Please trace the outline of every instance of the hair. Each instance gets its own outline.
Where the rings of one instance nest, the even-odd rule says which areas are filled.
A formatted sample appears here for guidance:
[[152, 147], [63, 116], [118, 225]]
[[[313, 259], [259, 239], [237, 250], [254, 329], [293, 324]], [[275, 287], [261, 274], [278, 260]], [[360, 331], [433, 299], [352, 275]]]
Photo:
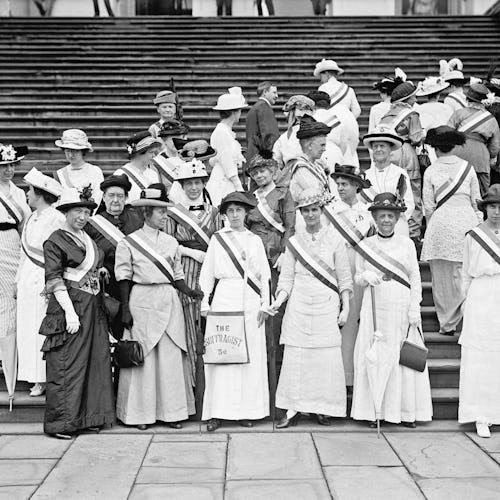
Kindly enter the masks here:
[[142, 208], [142, 212], [145, 219], [151, 217], [153, 213], [153, 209], [156, 207], [150, 206], [145, 206], [143, 207]]
[[220, 214], [225, 215], [228, 207], [231, 205], [237, 205], [243, 207], [247, 214], [251, 209], [252, 208], [248, 205], [237, 201], [232, 201], [228, 203], [225, 203], [219, 210]]
[[339, 179], [343, 179], [349, 182], [351, 185], [356, 187], [356, 192], [358, 193], [362, 190], [362, 186], [360, 182], [358, 182], [352, 178], [347, 176], [344, 176], [340, 174], [339, 174], [335, 176], [336, 178], [335, 180]]
[[264, 81], [260, 83], [259, 83], [256, 90], [257, 96], [260, 97], [272, 87], [275, 86], [272, 82], [268, 81]]
[[38, 196], [42, 196], [43, 200], [48, 204], [51, 205], [55, 203], [58, 199], [58, 197], [57, 196], [53, 194], [33, 186], [34, 193]]
[[225, 119], [230, 117], [233, 113], [237, 111], [238, 110], [221, 110], [219, 111], [220, 119]]
[[454, 145], [437, 145], [433, 147], [443, 153], [448, 153], [456, 146]]
[[83, 158], [87, 157], [85, 156], [91, 151], [87, 148], [83, 149], [63, 148], [62, 149], [64, 150], [69, 149], [75, 151], [81, 151], [82, 155]]
[[424, 97], [427, 97], [428, 101], [429, 100], [437, 98], [438, 100], [442, 91], [441, 90], [430, 94], [428, 94]]

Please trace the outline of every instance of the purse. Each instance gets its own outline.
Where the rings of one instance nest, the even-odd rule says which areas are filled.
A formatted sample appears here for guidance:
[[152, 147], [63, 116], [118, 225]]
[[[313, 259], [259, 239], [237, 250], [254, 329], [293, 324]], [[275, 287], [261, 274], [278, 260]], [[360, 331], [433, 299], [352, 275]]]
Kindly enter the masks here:
[[423, 145], [419, 154], [417, 154], [418, 161], [420, 168], [421, 174], [430, 166], [431, 162], [427, 149]]
[[119, 310], [120, 310], [121, 302], [107, 293], [105, 289], [105, 283], [103, 277], [101, 280], [101, 287], [103, 299], [104, 307], [109, 324], [113, 322], [118, 314]]
[[130, 340], [120, 340], [115, 344], [114, 351], [114, 364], [120, 368], [130, 368], [143, 365], [144, 361], [143, 349], [141, 345], [138, 341]]
[[406, 338], [403, 342], [400, 352], [400, 357], [399, 364], [408, 368], [421, 372], [425, 371], [428, 350], [425, 346], [424, 339], [421, 329], [417, 326], [417, 330], [424, 344], [424, 347], [408, 340], [408, 336], [411, 328], [409, 325]]

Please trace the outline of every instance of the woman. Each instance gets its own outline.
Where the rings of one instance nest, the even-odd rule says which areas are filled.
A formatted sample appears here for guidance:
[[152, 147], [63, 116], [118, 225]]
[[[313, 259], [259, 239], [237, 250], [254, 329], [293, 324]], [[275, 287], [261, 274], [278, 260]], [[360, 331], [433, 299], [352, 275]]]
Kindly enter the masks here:
[[297, 204], [305, 221], [306, 227], [290, 238], [285, 255], [278, 283], [276, 298], [270, 309], [274, 312], [288, 299], [288, 303], [284, 316], [280, 343], [285, 345], [282, 366], [276, 396], [276, 406], [287, 410], [285, 417], [277, 424], [277, 428], [285, 428], [296, 423], [301, 412], [316, 414], [319, 425], [332, 425], [331, 417], [346, 417], [346, 388], [342, 358], [340, 327], [344, 326], [349, 313], [349, 301], [352, 290], [352, 279], [346, 249], [342, 240], [335, 234], [331, 225], [323, 226], [321, 222], [322, 208], [326, 202], [325, 194], [311, 187], [303, 192]]
[[[356, 255], [356, 267], [355, 282], [365, 288], [360, 317], [360, 325], [354, 353], [354, 386], [351, 416], [357, 420], [375, 421], [376, 417], [366, 360], [366, 355], [374, 340], [380, 340], [382, 362], [389, 372], [382, 402], [380, 419], [413, 428], [417, 426], [415, 421], [427, 421], [432, 419], [432, 406], [429, 377], [427, 368], [421, 373], [398, 364], [401, 344], [406, 337], [414, 343], [424, 345], [417, 328], [421, 323], [420, 313], [421, 291], [420, 273], [414, 245], [408, 237], [395, 235], [394, 229], [400, 214], [406, 208], [393, 193], [381, 193], [375, 197], [373, 204], [369, 207], [377, 228], [377, 234], [362, 241], [359, 246], [365, 255]], [[374, 333], [374, 320], [377, 326]]]
[[444, 81], [439, 77], [427, 77], [418, 84], [416, 95], [418, 97], [426, 97], [427, 101], [422, 104], [417, 105], [418, 112], [423, 130], [426, 132], [433, 128], [446, 124], [451, 116], [452, 112], [449, 106], [439, 101], [442, 93], [450, 84]]
[[85, 158], [89, 152], [93, 151], [92, 146], [85, 132], [78, 129], [69, 129], [64, 131], [61, 138], [55, 141], [55, 145], [63, 150], [67, 161], [69, 161], [69, 165], [55, 172], [55, 177], [61, 184], [65, 188], [74, 188], [81, 190], [85, 187], [90, 186], [95, 201], [99, 206], [102, 196], [99, 186], [104, 179], [102, 171], [98, 166], [86, 162]]
[[465, 238], [463, 265], [463, 288], [466, 296], [464, 310], [464, 324], [459, 342], [462, 347], [460, 375], [459, 408], [459, 423], [476, 422], [477, 435], [484, 438], [490, 437], [489, 425], [500, 425], [500, 319], [497, 313], [500, 289], [500, 185], [496, 184], [490, 187], [486, 196], [477, 203], [486, 213], [486, 221], [470, 231]]
[[464, 298], [462, 287], [462, 262], [464, 242], [466, 233], [482, 221], [482, 215], [477, 207], [476, 200], [479, 196], [479, 184], [473, 166], [455, 155], [457, 146], [462, 146], [465, 142], [465, 135], [447, 126], [441, 126], [427, 131], [426, 143], [435, 148], [437, 160], [428, 167], [424, 174], [423, 199], [424, 212], [427, 220], [427, 229], [425, 235], [421, 259], [430, 263], [433, 297], [440, 326], [439, 334], [454, 335], [458, 324], [462, 318], [461, 308]]
[[135, 134], [128, 138], [127, 143], [127, 150], [129, 154], [129, 162], [114, 172], [114, 175], [126, 175], [132, 185], [128, 195], [128, 200], [130, 203], [140, 198], [141, 192], [143, 190], [152, 184], [160, 182], [160, 178], [156, 169], [151, 167], [151, 163], [153, 158], [158, 155], [163, 146], [162, 140], [153, 138], [148, 131], [144, 131]]
[[[221, 202], [220, 211], [226, 218], [228, 226], [214, 234], [210, 242], [200, 274], [200, 286], [204, 294], [200, 312], [205, 316], [209, 311], [239, 311], [243, 308], [249, 359], [248, 364], [206, 364], [205, 369], [205, 388], [202, 419], [207, 421], [207, 431], [215, 431], [220, 425], [219, 419], [238, 420], [245, 428], [253, 425], [251, 421], [261, 419], [269, 415], [269, 398], [266, 356], [266, 346], [264, 322], [267, 315], [264, 310], [269, 305], [269, 288], [270, 272], [264, 247], [260, 238], [245, 228], [244, 221], [248, 211], [257, 205], [255, 199], [246, 193], [234, 192], [226, 196]], [[244, 282], [244, 275], [253, 277]], [[214, 298], [210, 304], [209, 298], [212, 293]]]
[[[217, 209], [210, 204], [206, 198], [206, 192], [205, 187], [208, 175], [202, 162], [194, 157], [191, 161], [183, 163], [178, 172], [177, 180], [182, 188], [183, 196], [180, 203], [170, 208], [165, 231], [178, 241], [182, 265], [186, 283], [190, 288], [197, 288], [200, 271], [210, 239], [214, 232], [220, 229], [222, 225]], [[194, 386], [197, 332], [200, 322], [200, 303], [185, 295], [181, 295], [181, 299], [186, 327], [187, 350], [192, 380]]]
[[61, 195], [62, 187], [56, 180], [41, 173], [35, 167], [23, 179], [29, 185], [28, 200], [31, 207], [34, 211], [24, 226], [21, 239], [22, 243], [22, 249], [21, 260], [16, 278], [17, 286], [17, 335], [18, 357], [18, 380], [25, 380], [34, 384], [30, 392], [30, 396], [41, 396], [45, 391], [46, 371], [41, 352], [43, 338], [38, 334], [40, 326], [46, 312], [47, 304], [42, 292], [45, 284], [44, 277], [44, 271], [43, 244], [53, 232], [62, 227], [65, 219], [61, 212], [55, 209], [53, 205]]
[[103, 425], [114, 423], [114, 414], [108, 329], [99, 283], [103, 254], [83, 229], [96, 205], [92, 199], [90, 189], [85, 189], [81, 194], [75, 188], [66, 188], [62, 193], [61, 200], [57, 208], [66, 216], [63, 227], [53, 232], [43, 245], [45, 265], [45, 293], [48, 297], [47, 311], [40, 328], [40, 334], [46, 337], [41, 350], [45, 353], [47, 379], [44, 432], [61, 439], [71, 439], [76, 432], [85, 429], [97, 433]]
[[219, 112], [221, 120], [217, 125], [210, 138], [210, 144], [217, 152], [210, 178], [207, 184], [207, 189], [215, 206], [219, 206], [222, 199], [228, 194], [235, 191], [244, 191], [239, 176], [239, 171], [245, 161], [240, 144], [236, 139], [233, 129], [234, 125], [238, 123], [241, 117], [241, 110], [248, 107], [239, 87], [232, 87], [227, 94], [219, 96], [217, 104], [213, 109]]
[[120, 241], [116, 248], [115, 275], [119, 285], [122, 305], [122, 323], [129, 331], [125, 336], [140, 343], [144, 354], [144, 365], [121, 369], [117, 397], [117, 418], [127, 425], [135, 425], [142, 431], [159, 420], [167, 423], [169, 427], [176, 429], [182, 428], [181, 422], [194, 413], [194, 399], [188, 376], [189, 371], [184, 320], [181, 305], [176, 289], [196, 300], [202, 297], [199, 290], [192, 290], [184, 282], [179, 246], [176, 240], [162, 231], [165, 226], [168, 214], [167, 209], [169, 205], [165, 185], [158, 183], [143, 191], [140, 198], [131, 203], [136, 207], [143, 207], [144, 226]]

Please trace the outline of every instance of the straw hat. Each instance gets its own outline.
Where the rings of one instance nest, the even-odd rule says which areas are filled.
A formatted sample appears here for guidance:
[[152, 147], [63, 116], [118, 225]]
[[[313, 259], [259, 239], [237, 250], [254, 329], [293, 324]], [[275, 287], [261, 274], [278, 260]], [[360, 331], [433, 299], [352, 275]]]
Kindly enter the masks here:
[[91, 152], [93, 151], [92, 146], [88, 139], [87, 134], [83, 130], [77, 129], [68, 129], [63, 132], [61, 139], [55, 140], [55, 145], [60, 148], [65, 149], [83, 150], [86, 149]]
[[363, 137], [363, 144], [370, 149], [372, 149], [372, 144], [375, 142], [386, 142], [390, 144], [392, 152], [401, 148], [404, 142], [396, 133], [394, 129], [380, 125], [370, 132]]
[[303, 95], [292, 95], [284, 105], [282, 109], [285, 113], [297, 108], [313, 112], [315, 108], [315, 102], [310, 98]]
[[147, 188], [141, 191], [140, 198], [131, 202], [131, 205], [135, 207], [158, 207], [165, 208], [173, 205], [169, 201], [167, 193], [166, 188], [162, 183], [154, 183]]
[[241, 109], [249, 107], [248, 106], [242, 93], [242, 89], [239, 87], [232, 87], [228, 89], [228, 93], [220, 95], [218, 98], [216, 106], [211, 109], [221, 111], [231, 111]]
[[332, 200], [326, 191], [322, 191], [315, 187], [311, 187], [305, 189], [301, 194], [298, 199], [296, 203], [296, 209], [298, 209], [312, 205], [316, 204], [322, 207]]
[[193, 158], [193, 159], [184, 163], [180, 165], [178, 170], [176, 180], [181, 181], [191, 179], [202, 179], [206, 180], [209, 176], [207, 172], [204, 164], [199, 160]]
[[335, 60], [328, 59], [323, 59], [315, 65], [315, 68], [313, 74], [315, 78], [319, 77], [320, 73], [326, 71], [330, 71], [337, 72], [339, 76], [345, 73], [343, 69], [339, 67]]
[[187, 161], [194, 159], [204, 161], [214, 157], [217, 153], [205, 139], [189, 139], [173, 138], [173, 143], [181, 158]]
[[93, 211], [97, 208], [97, 204], [94, 201], [92, 197], [92, 190], [89, 185], [79, 192], [76, 188], [62, 188], [62, 192], [60, 200], [56, 208], [61, 211], [65, 212], [73, 208], [81, 207], [88, 208]]
[[416, 95], [419, 96], [424, 96], [434, 94], [440, 92], [450, 86], [449, 82], [444, 81], [441, 77], [427, 77], [422, 81], [418, 83]]
[[500, 203], [500, 184], [494, 184], [489, 187], [487, 192], [485, 196], [481, 199], [476, 201], [479, 208], [484, 208], [487, 204]]
[[129, 154], [134, 154], [148, 149], [154, 146], [163, 147], [163, 143], [160, 139], [154, 138], [150, 135], [149, 131], [143, 131], [132, 135], [127, 140], [127, 150]]
[[62, 192], [62, 187], [60, 183], [52, 177], [47, 176], [39, 171], [34, 167], [23, 177], [24, 181], [35, 188], [42, 190], [51, 194], [57, 197], [60, 197]]
[[0, 165], [6, 165], [18, 162], [22, 160], [28, 152], [28, 147], [24, 146], [14, 146], [10, 144], [0, 144]]
[[416, 94], [417, 89], [413, 83], [409, 81], [407, 81], [400, 84], [392, 91], [391, 96], [391, 103], [403, 102], [412, 96]]
[[169, 90], [164, 90], [157, 93], [156, 96], [153, 101], [154, 104], [157, 105], [164, 103], [168, 103], [177, 104], [177, 100], [176, 102], [177, 97], [176, 93], [173, 92]]
[[490, 92], [486, 86], [482, 84], [472, 84], [469, 88], [466, 94], [467, 100], [476, 102], [480, 102], [487, 99], [488, 95]]

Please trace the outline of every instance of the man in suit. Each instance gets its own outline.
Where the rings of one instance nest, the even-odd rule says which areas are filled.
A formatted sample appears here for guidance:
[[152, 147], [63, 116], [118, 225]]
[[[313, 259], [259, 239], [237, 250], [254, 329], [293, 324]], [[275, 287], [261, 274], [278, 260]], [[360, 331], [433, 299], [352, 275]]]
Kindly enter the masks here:
[[[274, 114], [272, 107], [275, 103], [278, 97], [277, 87], [268, 80], [259, 84], [257, 88], [257, 92], [258, 100], [248, 112], [246, 120], [246, 129], [247, 151], [246, 158], [248, 164], [253, 157], [259, 151], [255, 143], [256, 142], [267, 149], [271, 150], [279, 135], [278, 123]], [[267, 144], [261, 144], [264, 140]]]

